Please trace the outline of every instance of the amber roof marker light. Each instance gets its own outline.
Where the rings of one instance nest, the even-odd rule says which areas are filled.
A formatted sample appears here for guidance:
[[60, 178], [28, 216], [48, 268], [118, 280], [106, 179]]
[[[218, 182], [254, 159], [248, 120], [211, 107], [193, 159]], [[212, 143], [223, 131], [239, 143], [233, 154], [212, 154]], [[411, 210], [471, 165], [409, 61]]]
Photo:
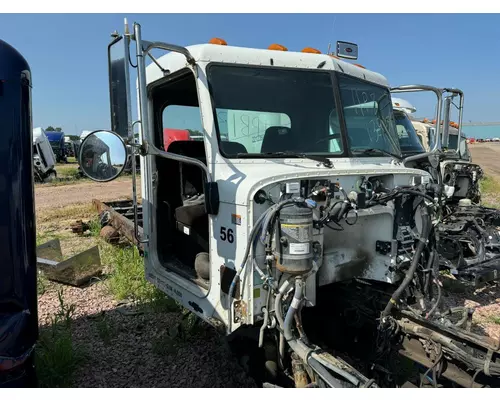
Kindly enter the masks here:
[[300, 52], [307, 53], [318, 54], [322, 54], [321, 51], [318, 50], [314, 48], [308, 47], [305, 48], [301, 50], [303, 51]]
[[223, 39], [215, 37], [211, 39], [210, 38], [209, 44], [220, 45], [222, 45], [227, 46], [227, 42]]
[[274, 43], [275, 44], [271, 44], [268, 48], [269, 50], [284, 51], [288, 51], [288, 48], [282, 45]]

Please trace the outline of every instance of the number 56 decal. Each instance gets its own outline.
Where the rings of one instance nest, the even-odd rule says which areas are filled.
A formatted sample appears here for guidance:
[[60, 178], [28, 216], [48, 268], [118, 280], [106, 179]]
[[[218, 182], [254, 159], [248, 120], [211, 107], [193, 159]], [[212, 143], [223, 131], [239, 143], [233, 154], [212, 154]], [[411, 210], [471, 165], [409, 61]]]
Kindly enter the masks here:
[[225, 227], [221, 227], [220, 233], [220, 237], [222, 241], [226, 241], [230, 243], [233, 243], [234, 241], [234, 234], [233, 229], [229, 229]]

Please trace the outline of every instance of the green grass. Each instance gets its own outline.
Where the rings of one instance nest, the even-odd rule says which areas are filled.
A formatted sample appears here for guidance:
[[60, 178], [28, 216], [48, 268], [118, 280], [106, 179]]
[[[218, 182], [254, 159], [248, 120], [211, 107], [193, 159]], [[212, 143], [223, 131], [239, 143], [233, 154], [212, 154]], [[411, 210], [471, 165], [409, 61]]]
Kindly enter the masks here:
[[483, 205], [490, 207], [498, 207], [499, 203], [500, 189], [500, 182], [497, 180], [489, 176], [485, 176], [480, 183], [480, 188], [483, 202], [482, 200]]
[[[123, 248], [111, 245], [100, 239], [99, 242], [102, 264], [110, 266], [112, 271], [107, 282], [108, 287], [112, 295], [118, 300], [131, 300], [140, 304], [146, 304], [153, 311], [177, 311], [181, 309], [178, 303], [174, 300], [168, 297], [145, 279], [144, 260], [137, 248], [132, 246]], [[101, 227], [97, 217], [89, 221], [91, 236], [99, 237]]]
[[59, 301], [59, 311], [51, 318], [49, 326], [41, 330], [35, 356], [37, 372], [40, 387], [45, 387], [49, 388], [58, 387], [71, 387], [75, 373], [86, 359], [85, 353], [82, 349], [74, 348], [71, 329], [73, 315], [75, 311], [75, 306], [65, 304], [62, 290], [58, 291]]
[[89, 227], [90, 235], [95, 237], [99, 237], [101, 229], [101, 224], [97, 218], [95, 218], [89, 221]]
[[44, 294], [46, 292], [48, 284], [48, 279], [42, 274], [38, 273], [38, 271], [37, 270], [38, 275], [37, 276], [37, 295], [40, 296]]
[[489, 316], [491, 317], [488, 317], [488, 321], [492, 323], [500, 325], [500, 317], [493, 316]]
[[61, 235], [58, 233], [50, 232], [46, 232], [44, 233], [37, 233], [36, 238], [36, 246], [38, 246], [52, 240], [57, 239], [61, 239]]
[[107, 282], [111, 294], [118, 300], [130, 300], [146, 306], [153, 311], [164, 311], [168, 312], [180, 310], [180, 307], [176, 301], [168, 297], [145, 279], [144, 260], [135, 247], [123, 248], [118, 248], [106, 243], [101, 245], [101, 257], [103, 264], [112, 266], [112, 271]]

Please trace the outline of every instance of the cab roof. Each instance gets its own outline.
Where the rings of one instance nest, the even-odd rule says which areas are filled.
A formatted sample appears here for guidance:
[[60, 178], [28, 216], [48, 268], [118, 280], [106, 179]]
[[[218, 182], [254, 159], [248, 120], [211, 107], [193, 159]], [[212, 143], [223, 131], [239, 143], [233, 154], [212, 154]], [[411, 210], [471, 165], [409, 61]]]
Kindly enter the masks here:
[[[186, 47], [197, 63], [221, 63], [260, 66], [268, 66], [320, 70], [333, 70], [389, 88], [388, 80], [382, 75], [326, 54], [320, 54], [239, 47], [213, 44], [199, 44]], [[170, 52], [157, 59], [162, 68], [172, 73], [182, 69], [188, 65], [185, 57], [181, 53]], [[164, 74], [156, 64], [152, 63], [146, 69], [146, 77], [148, 85], [163, 78]]]

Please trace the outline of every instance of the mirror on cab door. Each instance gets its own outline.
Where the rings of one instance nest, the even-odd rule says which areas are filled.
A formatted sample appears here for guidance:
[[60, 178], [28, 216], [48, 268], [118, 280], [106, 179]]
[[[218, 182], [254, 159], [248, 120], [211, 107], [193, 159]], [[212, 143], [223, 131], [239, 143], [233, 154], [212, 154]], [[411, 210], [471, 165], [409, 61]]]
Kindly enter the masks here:
[[79, 163], [82, 170], [85, 175], [94, 181], [105, 182], [110, 181], [118, 177], [123, 171], [126, 165], [127, 159], [127, 148], [121, 136], [111, 131], [100, 130], [90, 133], [81, 143], [79, 155]]

